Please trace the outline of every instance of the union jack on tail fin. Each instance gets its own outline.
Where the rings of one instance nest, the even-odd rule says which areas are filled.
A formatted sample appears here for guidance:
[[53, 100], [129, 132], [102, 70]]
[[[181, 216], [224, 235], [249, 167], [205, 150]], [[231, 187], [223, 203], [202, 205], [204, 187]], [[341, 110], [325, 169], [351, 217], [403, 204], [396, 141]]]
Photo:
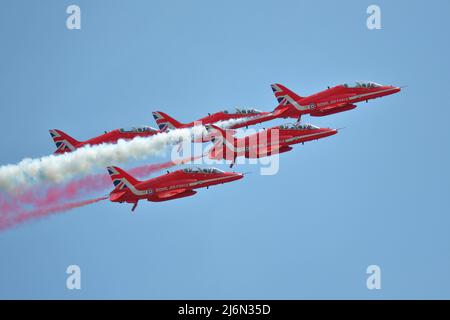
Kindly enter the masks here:
[[221, 128], [211, 124], [205, 126], [206, 130], [211, 137], [211, 141], [214, 143], [218, 141], [225, 141], [225, 140], [233, 144], [235, 139], [233, 135], [235, 131], [233, 130], [225, 130]]
[[271, 87], [273, 91], [275, 96], [277, 99], [279, 104], [282, 105], [295, 104], [295, 103], [303, 98], [295, 93], [284, 86], [280, 84], [272, 84]]
[[81, 142], [78, 141], [67, 134], [60, 130], [54, 129], [50, 130], [49, 129], [50, 134], [56, 145], [57, 149], [54, 153], [56, 154], [60, 154], [68, 152], [71, 152], [75, 150], [80, 146]]
[[[210, 156], [214, 159], [221, 159], [223, 156], [227, 159], [232, 160], [230, 167], [232, 167], [234, 163], [236, 158], [235, 149], [235, 144], [239, 144], [237, 139], [233, 135], [233, 131], [227, 130], [227, 131], [213, 125], [206, 125], [205, 127], [207, 131], [211, 136], [211, 140], [214, 144], [213, 148], [210, 151]], [[241, 139], [240, 141], [245, 141]]]
[[[126, 196], [130, 191], [133, 196], [139, 196], [148, 195], [152, 192], [148, 190], [143, 190], [137, 189], [137, 185], [142, 181], [139, 181], [123, 170], [115, 166], [111, 166], [107, 168], [108, 172], [115, 187], [115, 189], [111, 192], [109, 197], [111, 201], [124, 202], [122, 201], [130, 202], [126, 198]], [[134, 204], [132, 208], [132, 213], [135, 210], [139, 201], [139, 198], [136, 198], [132, 203]]]
[[160, 130], [163, 131], [171, 130], [183, 127], [184, 125], [171, 117], [165, 113], [160, 111], [155, 111], [157, 112], [153, 112], [153, 116]]
[[107, 167], [108, 172], [115, 187], [115, 191], [119, 190], [123, 190], [127, 188], [132, 188], [137, 184], [140, 182], [129, 174], [127, 173], [123, 170], [119, 168], [114, 166], [109, 166], [111, 167]]

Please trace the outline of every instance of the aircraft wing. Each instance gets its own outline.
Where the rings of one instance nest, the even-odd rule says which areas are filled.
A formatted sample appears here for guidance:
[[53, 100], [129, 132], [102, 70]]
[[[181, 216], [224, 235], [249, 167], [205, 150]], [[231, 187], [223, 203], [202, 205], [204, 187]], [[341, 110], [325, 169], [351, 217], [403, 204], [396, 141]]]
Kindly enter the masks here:
[[337, 103], [339, 104], [334, 104], [326, 107], [324, 108], [320, 108], [320, 112], [325, 112], [333, 109], [338, 108], [349, 106], [350, 106], [354, 105], [350, 103]]
[[261, 153], [266, 152], [264, 153], [270, 154], [277, 153], [283, 146], [284, 145], [277, 144], [276, 145], [272, 145], [268, 147], [260, 149], [259, 148], [259, 153]]
[[280, 153], [280, 149], [281, 150], [286, 146], [282, 145], [278, 144], [279, 145], [274, 145], [266, 147], [260, 148], [262, 147], [258, 148], [257, 152], [250, 152], [249, 157], [250, 158], [255, 158], [263, 156], [266, 156], [278, 153]]
[[[195, 179], [180, 179], [182, 180], [177, 180], [177, 184], [179, 185], [183, 185], [187, 184], [198, 181]], [[166, 187], [171, 185], [173, 183], [169, 181], [168, 182], [162, 183], [161, 182], [161, 187]], [[176, 190], [178, 190], [177, 188]]]
[[275, 109], [272, 113], [274, 117], [278, 117], [279, 116], [290, 108], [289, 106], [284, 106], [286, 107], [279, 107]]
[[110, 194], [110, 200], [113, 201], [117, 200], [118, 199], [126, 193], [125, 191], [120, 191], [122, 192], [115, 192]]
[[187, 191], [192, 191], [191, 189], [183, 188], [179, 189], [176, 189], [163, 192], [158, 193], [156, 196], [160, 199], [165, 199], [170, 198], [179, 194], [183, 193]]

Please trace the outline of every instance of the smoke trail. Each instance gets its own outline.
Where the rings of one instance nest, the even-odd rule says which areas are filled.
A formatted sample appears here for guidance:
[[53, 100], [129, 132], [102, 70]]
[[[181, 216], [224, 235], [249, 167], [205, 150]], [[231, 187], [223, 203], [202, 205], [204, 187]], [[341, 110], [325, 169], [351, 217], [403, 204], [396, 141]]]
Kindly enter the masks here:
[[10, 201], [10, 199], [1, 193], [0, 194], [0, 214], [3, 213], [8, 212], [15, 211], [19, 208], [17, 204], [13, 202]]
[[221, 121], [219, 121], [214, 124], [215, 125], [224, 129], [227, 129], [232, 127], [246, 122], [250, 120], [255, 117], [245, 117], [243, 118], [236, 119], [232, 119]]
[[[98, 199], [79, 202], [72, 204], [63, 204], [67, 201], [72, 201], [92, 193], [108, 190], [112, 188], [112, 183], [108, 174], [94, 174], [64, 185], [34, 186], [30, 189], [12, 196], [12, 195], [7, 196], [0, 193], [0, 230], [8, 228], [24, 220], [28, 220], [32, 217], [38, 217], [61, 211], [65, 211], [94, 202]], [[169, 161], [164, 163], [140, 166], [129, 170], [129, 173], [139, 178], [147, 176], [151, 173], [179, 164], [175, 162]], [[34, 209], [25, 210], [24, 206], [34, 207]], [[186, 158], [183, 162], [188, 160]]]
[[166, 133], [162, 133], [146, 138], [138, 137], [130, 141], [119, 140], [116, 144], [104, 144], [96, 146], [87, 146], [70, 153], [46, 156], [38, 159], [25, 159], [15, 165], [7, 165], [0, 167], [0, 189], [12, 191], [35, 184], [46, 182], [57, 183], [63, 182], [79, 174], [84, 174], [88, 173], [95, 168], [103, 168], [109, 165], [113, 165], [126, 162], [130, 160], [141, 160], [150, 156], [154, 156], [162, 153], [167, 146], [191, 138], [191, 129], [178, 129]]
[[109, 175], [101, 174], [93, 174], [67, 183], [62, 185], [54, 184], [34, 186], [22, 192], [17, 192], [16, 194], [9, 197], [10, 202], [14, 202], [20, 209], [22, 205], [44, 206], [58, 204], [81, 197], [88, 194], [106, 189], [110, 183]]
[[[6, 197], [0, 193], [0, 212], [17, 212], [21, 210], [24, 205], [43, 206], [53, 205], [62, 203], [68, 200], [73, 200], [97, 192], [107, 191], [112, 188], [111, 180], [108, 174], [94, 174], [63, 184], [43, 184], [35, 186], [22, 190], [18, 190]], [[200, 157], [190, 157], [176, 161], [169, 161], [162, 163], [139, 166], [128, 170], [129, 173], [139, 179], [147, 176], [155, 172], [180, 164], [186, 163], [194, 160]]]
[[[42, 206], [61, 203], [65, 201], [75, 199], [85, 195], [106, 190], [111, 187], [111, 181], [108, 174], [93, 174], [77, 180], [75, 180], [63, 185], [43, 185], [35, 186], [23, 192], [17, 192], [14, 196], [10, 196], [9, 211], [15, 211], [19, 208], [18, 204]], [[142, 172], [142, 175], [151, 173], [158, 170], [172, 166], [174, 162], [167, 162], [162, 164], [148, 165], [132, 169], [130, 173], [137, 176]], [[10, 203], [15, 201], [15, 210], [13, 208], [13, 204]], [[5, 199], [3, 199], [5, 203], [7, 203]]]
[[[167, 146], [186, 141], [190, 141], [193, 136], [206, 133], [204, 126], [199, 126], [189, 129], [177, 129], [146, 138], [139, 137], [129, 141], [120, 140], [115, 144], [104, 144], [96, 146], [87, 146], [70, 153], [46, 156], [36, 159], [25, 159], [15, 165], [0, 166], [0, 229], [7, 229], [25, 221], [59, 212], [63, 212], [97, 202], [108, 198], [104, 197], [77, 202], [63, 203], [66, 201], [75, 199], [93, 192], [98, 192], [109, 188], [111, 183], [108, 174], [99, 174], [91, 175], [63, 185], [57, 185], [70, 179], [79, 174], [86, 174], [95, 168], [103, 168], [109, 165], [125, 162], [134, 159], [139, 160], [162, 153]], [[156, 171], [193, 160], [203, 156], [199, 156], [179, 161], [170, 161], [160, 164], [146, 165], [129, 170], [129, 173], [139, 178], [146, 176]], [[225, 129], [246, 121], [247, 118], [219, 121], [216, 125]], [[2, 194], [1, 190], [5, 190], [9, 194]], [[28, 206], [34, 209], [24, 209]]]
[[[112, 185], [111, 180], [108, 174], [96, 174], [85, 177], [62, 186], [57, 185], [51, 186], [46, 189], [41, 186], [32, 188], [26, 192], [16, 195], [13, 197], [4, 195], [0, 192], [0, 230], [8, 229], [18, 224], [32, 219], [46, 216], [54, 213], [67, 211], [76, 208], [97, 202], [108, 198], [107, 196], [89, 200], [72, 203], [63, 203], [66, 201], [75, 199], [93, 192], [98, 192], [111, 189]], [[128, 170], [129, 173], [138, 178], [146, 177], [150, 174], [165, 168], [195, 160], [195, 158], [187, 158], [177, 162], [171, 161], [158, 164], [145, 165]], [[26, 210], [22, 207], [25, 205], [35, 206], [35, 208]]]
[[77, 208], [98, 202], [107, 199], [107, 197], [102, 197], [78, 202], [57, 205], [48, 207], [40, 208], [28, 211], [24, 211], [10, 217], [6, 216], [2, 216], [0, 220], [0, 230], [8, 229], [17, 225], [18, 224], [34, 219], [47, 216], [51, 214], [68, 211], [72, 209]]
[[[17, 203], [28, 205], [43, 206], [56, 204], [82, 197], [86, 195], [111, 189], [111, 180], [108, 174], [93, 174], [63, 185], [57, 185], [42, 186], [44, 185], [34, 186], [23, 192], [18, 192], [13, 196], [10, 197], [10, 201], [14, 201], [16, 204], [16, 210], [9, 210], [12, 211], [17, 211], [17, 208], [20, 208]], [[127, 172], [139, 179], [157, 171], [174, 166], [178, 163], [171, 161], [165, 162], [165, 163], [146, 165], [131, 169]], [[2, 203], [0, 199], [0, 208]], [[12, 205], [10, 202], [10, 208]]]
[[[55, 183], [60, 183], [68, 180], [79, 174], [87, 174], [95, 168], [103, 168], [107, 166], [126, 162], [132, 160], [140, 160], [163, 153], [167, 146], [176, 144], [182, 141], [189, 141], [195, 135], [205, 133], [205, 129], [202, 125], [188, 129], [178, 129], [167, 132], [160, 133], [150, 137], [137, 137], [130, 141], [120, 140], [115, 144], [105, 144], [92, 146], [88, 146], [78, 149], [73, 152], [60, 155], [50, 155], [35, 159], [26, 158], [17, 164], [13, 164], [5, 165], [0, 167], [0, 190], [5, 190], [9, 192], [13, 192], [18, 189], [36, 184], [48, 182]], [[227, 128], [236, 124], [245, 122], [247, 118], [233, 119], [216, 123], [223, 128]]]

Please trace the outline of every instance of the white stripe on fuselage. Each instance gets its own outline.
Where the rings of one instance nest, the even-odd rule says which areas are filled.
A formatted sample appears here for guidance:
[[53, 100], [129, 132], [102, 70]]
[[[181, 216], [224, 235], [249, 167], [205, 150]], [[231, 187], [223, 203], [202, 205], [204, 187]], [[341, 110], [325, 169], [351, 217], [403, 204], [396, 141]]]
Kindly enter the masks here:
[[200, 180], [193, 182], [185, 184], [175, 185], [167, 186], [169, 187], [156, 188], [155, 191], [156, 192], [168, 191], [173, 190], [179, 189], [188, 188], [194, 187], [201, 184], [211, 182], [223, 180], [227, 179], [229, 177], [218, 177], [220, 178], [215, 178], [203, 180]]
[[[138, 196], [142, 196], [151, 194], [154, 192], [150, 189], [144, 190], [140, 190], [138, 189], [125, 178], [120, 178], [121, 182], [125, 184], [130, 191], [135, 195]], [[121, 191], [124, 191], [122, 188]]]
[[127, 185], [127, 186], [132, 193], [137, 196], [141, 196], [150, 195], [160, 192], [173, 190], [186, 188], [188, 189], [196, 186], [200, 184], [205, 183], [217, 181], [224, 180], [228, 179], [230, 177], [218, 177], [220, 178], [215, 178], [203, 180], [200, 180], [193, 182], [185, 184], [175, 185], [159, 188], [142, 190], [137, 189], [132, 185], [125, 179], [120, 179], [128, 184]]
[[304, 106], [304, 105], [299, 104], [296, 100], [292, 98], [288, 95], [280, 96], [280, 97], [285, 99], [285, 101], [283, 103], [283, 105], [287, 105], [289, 103], [295, 107], [297, 109], [301, 111], [307, 110], [312, 108], [313, 107], [309, 104]]

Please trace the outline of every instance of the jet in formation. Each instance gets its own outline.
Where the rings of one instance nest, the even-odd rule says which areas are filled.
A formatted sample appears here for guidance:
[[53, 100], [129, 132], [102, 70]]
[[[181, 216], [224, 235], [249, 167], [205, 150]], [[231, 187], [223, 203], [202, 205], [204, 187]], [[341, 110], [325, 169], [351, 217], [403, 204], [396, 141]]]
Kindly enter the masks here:
[[292, 118], [300, 120], [301, 116], [307, 114], [317, 117], [329, 115], [350, 110], [356, 108], [356, 103], [370, 100], [393, 94], [402, 91], [400, 87], [378, 84], [374, 82], [363, 82], [361, 81], [354, 84], [343, 84], [332, 87], [320, 92], [304, 97], [300, 96], [281, 84], [272, 84], [271, 87], [273, 92], [279, 103], [279, 104], [272, 112], [261, 111], [253, 108], [249, 109], [236, 108], [236, 111], [223, 111], [212, 114], [189, 123], [181, 123], [163, 112], [159, 111], [153, 112], [155, 120], [161, 131], [166, 131], [171, 129], [190, 128], [196, 125], [218, 124], [221, 122], [232, 120], [226, 127], [226, 129], [235, 129], [245, 127], [280, 118]]
[[124, 128], [110, 131], [98, 136], [85, 141], [78, 141], [62, 131], [57, 129], [49, 130], [50, 134], [56, 145], [56, 150], [53, 154], [63, 154], [68, 152], [72, 152], [79, 148], [89, 145], [93, 146], [105, 143], [114, 144], [120, 139], [127, 140], [131, 140], [137, 137], [147, 137], [152, 136], [160, 132], [160, 131], [154, 128], [147, 126], [143, 126], [141, 127], [133, 127], [128, 129]]
[[242, 138], [236, 138], [229, 132], [213, 125], [207, 125], [206, 128], [212, 137], [213, 146], [208, 152], [209, 159], [220, 160], [227, 160], [231, 161], [230, 168], [234, 165], [237, 157], [243, 156], [246, 158], [259, 158], [276, 154], [287, 152], [293, 149], [291, 145], [324, 138], [338, 133], [337, 129], [326, 128], [322, 128], [309, 124], [293, 123], [295, 124], [287, 124], [270, 128]]
[[204, 168], [190, 167], [165, 174], [159, 176], [145, 181], [140, 181], [130, 175], [123, 170], [117, 167], [112, 166], [107, 168], [109, 174], [115, 187], [109, 197], [110, 201], [122, 203], [124, 202], [133, 204], [132, 211], [136, 209], [137, 205], [140, 200], [144, 200], [156, 202], [161, 202], [191, 196], [198, 192], [193, 189], [205, 188], [215, 185], [231, 182], [243, 178], [243, 174], [232, 172], [225, 172], [216, 168]]
[[317, 117], [325, 116], [345, 111], [351, 110], [357, 107], [355, 103], [364, 101], [368, 102], [370, 100], [393, 94], [402, 91], [400, 87], [378, 84], [374, 82], [357, 82], [354, 84], [343, 84], [332, 87], [320, 92], [304, 97], [298, 95], [281, 84], [272, 84], [271, 86], [275, 96], [280, 104], [276, 110], [280, 113], [280, 117], [289, 118], [296, 118], [300, 119], [301, 115], [307, 114]]
[[[188, 123], [182, 123], [161, 111], [156, 111], [152, 114], [160, 130], [147, 126], [135, 127], [128, 129], [116, 129], [85, 141], [79, 141], [60, 130], [54, 129], [49, 131], [57, 147], [55, 154], [63, 154], [88, 145], [97, 145], [105, 143], [117, 143], [119, 139], [129, 140], [139, 137], [148, 137], [172, 130], [190, 128], [200, 125], [205, 126], [207, 132], [200, 137], [193, 136], [192, 142], [205, 142], [212, 141], [213, 145], [206, 154], [210, 159], [231, 161], [231, 168], [238, 157], [259, 158], [291, 151], [293, 145], [323, 138], [336, 134], [338, 129], [322, 128], [309, 124], [300, 124], [301, 116], [306, 115], [320, 117], [355, 109], [357, 103], [391, 95], [401, 91], [401, 87], [360, 81], [353, 84], [341, 84], [307, 96], [300, 96], [281, 84], [272, 84], [271, 87], [278, 103], [273, 111], [267, 112], [252, 108], [246, 109], [241, 108], [231, 111], [220, 111]], [[139, 181], [118, 167], [107, 167], [115, 188], [109, 195], [110, 202], [133, 203], [132, 212], [140, 200], [160, 202], [196, 195], [195, 189], [231, 182], [243, 178], [243, 173], [225, 172], [216, 168], [206, 168], [190, 167], [172, 172], [144, 181]], [[260, 131], [242, 138], [235, 138], [236, 129], [262, 123], [276, 119], [286, 119], [288, 118], [297, 119], [297, 123], [285, 124]]]

